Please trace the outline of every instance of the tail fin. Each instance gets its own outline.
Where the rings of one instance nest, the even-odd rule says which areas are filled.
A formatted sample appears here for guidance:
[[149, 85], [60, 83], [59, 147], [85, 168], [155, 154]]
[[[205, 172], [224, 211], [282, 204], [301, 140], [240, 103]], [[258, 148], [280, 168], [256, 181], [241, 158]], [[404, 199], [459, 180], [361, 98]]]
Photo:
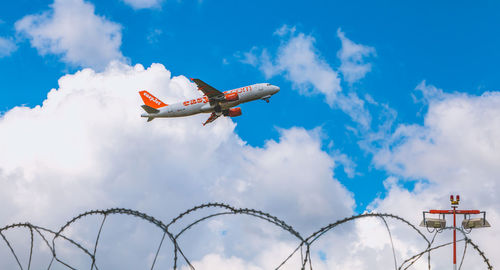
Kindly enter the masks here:
[[[143, 90], [139, 92], [139, 93], [145, 105], [151, 108], [156, 109], [166, 106], [168, 106], [168, 105], [164, 103], [145, 90]], [[149, 114], [151, 112], [149, 112], [145, 109]]]

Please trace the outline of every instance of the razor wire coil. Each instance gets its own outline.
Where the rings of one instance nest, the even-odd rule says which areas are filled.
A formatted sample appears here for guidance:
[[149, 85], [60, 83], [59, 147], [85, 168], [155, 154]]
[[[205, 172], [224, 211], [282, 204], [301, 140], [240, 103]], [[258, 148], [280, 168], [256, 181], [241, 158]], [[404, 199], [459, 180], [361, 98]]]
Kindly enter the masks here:
[[[150, 269], [154, 269], [160, 251], [167, 235], [173, 247], [173, 269], [177, 269], [179, 254], [184, 261], [191, 269], [195, 269], [177, 241], [184, 233], [200, 223], [219, 216], [228, 215], [244, 215], [263, 220], [294, 236], [299, 242], [297, 248], [274, 269], [281, 269], [300, 249], [301, 259], [301, 269], [305, 270], [308, 264], [310, 269], [314, 269], [311, 258], [311, 246], [321, 237], [338, 226], [358, 219], [369, 218], [381, 218], [389, 236], [394, 261], [395, 269], [400, 270], [409, 268], [424, 255], [427, 254], [428, 269], [431, 269], [430, 256], [432, 251], [439, 249], [452, 244], [452, 242], [433, 246], [437, 231], [430, 240], [414, 225], [405, 219], [396, 215], [383, 213], [365, 213], [338, 220], [325, 226], [305, 237], [284, 221], [275, 216], [259, 210], [246, 208], [238, 208], [222, 203], [206, 203], [191, 208], [181, 213], [166, 224], [152, 216], [135, 210], [123, 208], [115, 208], [103, 210], [93, 210], [82, 213], [67, 221], [59, 230], [55, 231], [28, 223], [16, 223], [0, 228], [0, 235], [20, 269], [24, 270], [21, 262], [11, 243], [7, 238], [4, 233], [9, 230], [26, 228], [30, 234], [30, 247], [27, 265], [27, 270], [31, 268], [32, 262], [35, 233], [42, 239], [42, 243], [50, 250], [52, 257], [46, 269], [50, 270], [53, 266], [55, 261], [68, 269], [77, 269], [58, 256], [56, 249], [56, 240], [60, 238], [78, 249], [91, 259], [91, 269], [99, 270], [96, 258], [100, 236], [107, 218], [112, 215], [122, 215], [131, 216], [148, 222], [160, 229], [163, 233]], [[398, 268], [390, 226], [386, 222], [387, 218], [396, 220], [403, 224], [408, 226], [420, 236], [427, 244], [426, 248], [402, 262]], [[101, 215], [102, 219], [92, 252], [88, 250], [81, 244], [63, 233], [77, 221], [92, 215]], [[203, 209], [218, 209], [222, 212], [202, 216], [183, 227], [176, 235], [171, 231], [170, 227], [191, 214], [198, 212]], [[459, 269], [461, 269], [469, 244], [482, 258], [488, 270], [493, 268], [484, 252], [466, 235], [470, 232], [456, 228], [464, 237], [458, 241], [465, 241], [463, 253]], [[42, 232], [42, 231], [53, 236], [50, 242]], [[441, 230], [450, 230], [454, 227], [446, 227]]]

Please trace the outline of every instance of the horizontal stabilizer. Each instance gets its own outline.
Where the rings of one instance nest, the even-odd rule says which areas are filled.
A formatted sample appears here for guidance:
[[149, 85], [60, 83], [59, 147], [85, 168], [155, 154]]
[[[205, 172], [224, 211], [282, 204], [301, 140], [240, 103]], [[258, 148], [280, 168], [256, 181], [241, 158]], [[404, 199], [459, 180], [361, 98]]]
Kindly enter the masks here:
[[147, 113], [151, 114], [155, 114], [159, 112], [159, 110], [154, 108], [147, 105], [141, 105], [141, 106]]
[[147, 122], [149, 122], [155, 119], [153, 118], [155, 117], [148, 117]]

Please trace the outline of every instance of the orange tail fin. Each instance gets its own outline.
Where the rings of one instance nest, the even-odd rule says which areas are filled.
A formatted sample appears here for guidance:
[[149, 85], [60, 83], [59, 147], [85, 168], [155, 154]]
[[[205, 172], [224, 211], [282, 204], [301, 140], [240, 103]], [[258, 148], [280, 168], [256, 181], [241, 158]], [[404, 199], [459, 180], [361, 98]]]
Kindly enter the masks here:
[[145, 105], [146, 105], [155, 109], [162, 108], [160, 107], [168, 106], [168, 104], [166, 104], [145, 90], [143, 90], [139, 92], [139, 93]]

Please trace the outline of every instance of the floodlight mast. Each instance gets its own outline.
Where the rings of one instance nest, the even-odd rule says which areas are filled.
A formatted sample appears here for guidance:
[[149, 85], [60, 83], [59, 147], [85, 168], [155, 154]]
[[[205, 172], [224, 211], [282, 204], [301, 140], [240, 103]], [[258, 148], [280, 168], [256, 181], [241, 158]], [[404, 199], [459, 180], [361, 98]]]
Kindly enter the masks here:
[[[455, 270], [457, 269], [456, 258], [456, 214], [464, 214], [464, 221], [462, 224], [463, 228], [466, 223], [468, 226], [470, 219], [465, 222], [465, 216], [473, 214], [483, 214], [483, 218], [479, 220], [481, 221], [477, 227], [478, 228], [485, 227], [490, 227], [489, 223], [485, 220], [486, 212], [477, 210], [457, 210], [460, 200], [460, 196], [457, 194], [455, 198], [453, 195], [450, 195], [450, 199], [452, 210], [429, 210], [428, 212], [424, 211], [423, 214], [424, 219], [421, 224], [421, 226], [428, 227], [427, 222], [425, 215], [426, 213], [433, 214], [438, 214], [443, 215], [443, 219], [441, 220], [441, 224], [440, 228], [445, 228], [445, 222], [444, 216], [448, 214], [453, 214], [453, 269]], [[476, 228], [476, 226], [474, 225], [469, 229]]]

